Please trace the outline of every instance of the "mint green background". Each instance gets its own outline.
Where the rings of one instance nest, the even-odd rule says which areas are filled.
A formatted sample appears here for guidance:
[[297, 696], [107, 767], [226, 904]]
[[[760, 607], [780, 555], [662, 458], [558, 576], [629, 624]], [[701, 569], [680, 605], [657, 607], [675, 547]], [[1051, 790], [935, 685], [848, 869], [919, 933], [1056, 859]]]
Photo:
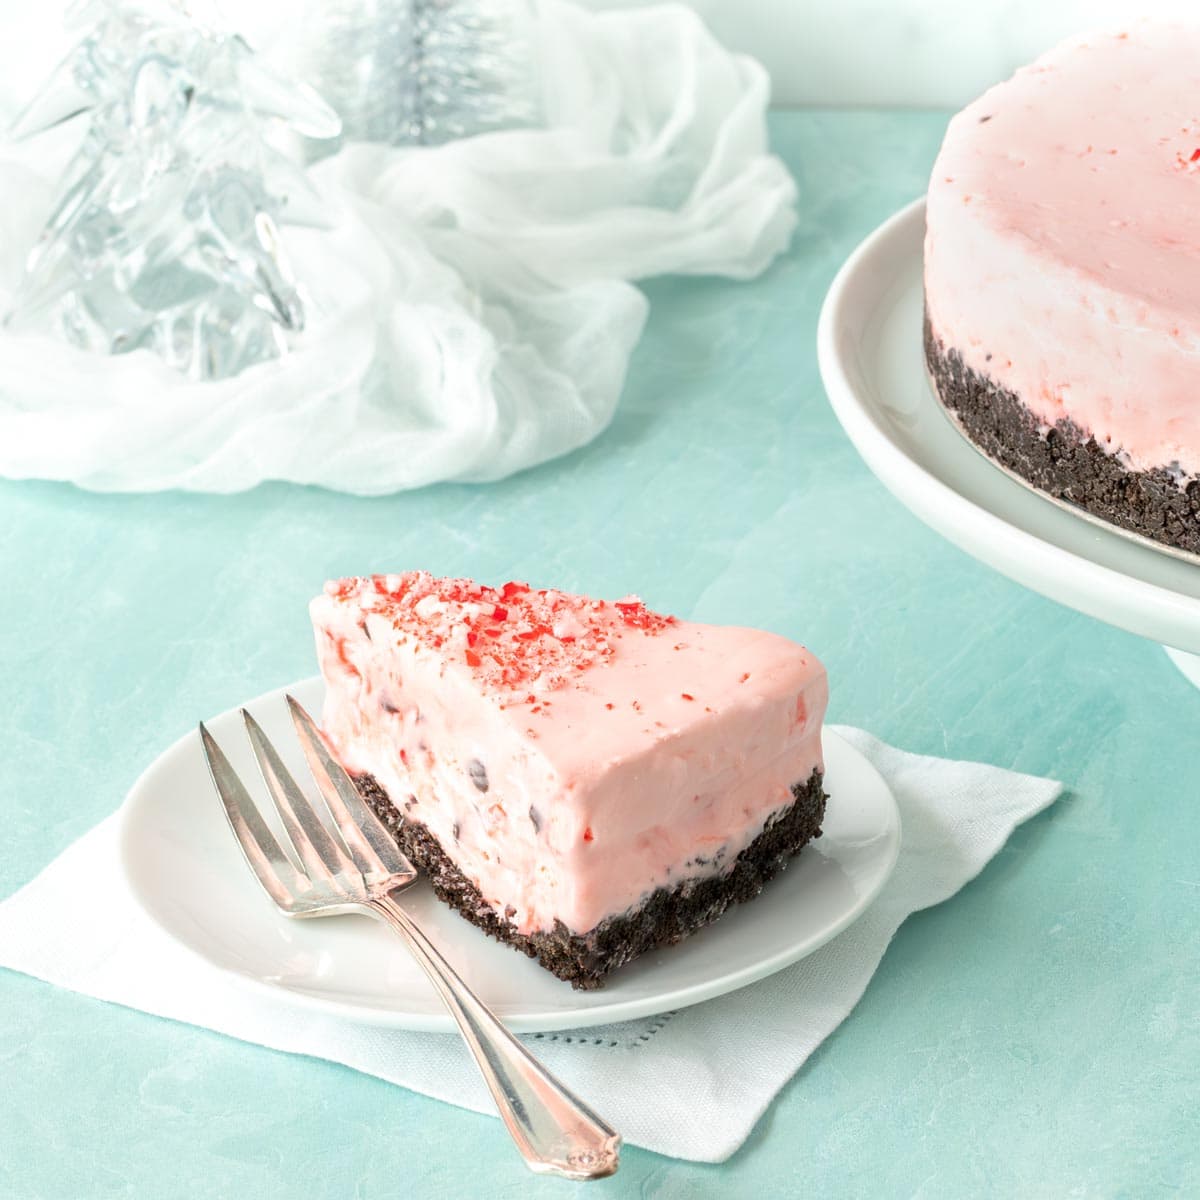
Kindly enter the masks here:
[[1061, 608], [995, 575], [921, 526], [867, 472], [833, 418], [819, 383], [813, 340], [821, 297], [842, 259], [877, 222], [922, 191], [947, 118], [933, 113], [809, 112], [775, 116], [774, 142], [799, 179], [802, 220], [789, 255], [755, 284], [672, 279], [651, 284], [652, 314], [613, 427], [588, 449], [504, 483], [363, 500], [284, 485], [235, 496], [101, 496], [39, 483], [0, 483], [0, 658], [8, 683], [0, 718], [0, 896], [13, 890], [117, 804], [143, 766], [198, 719], [314, 669], [304, 604], [327, 576], [418, 567], [497, 580], [516, 576], [610, 596], [636, 590], [651, 604], [688, 617], [762, 625], [805, 640], [825, 659], [833, 684], [831, 715], [913, 750], [989, 761], [1066, 780], [1070, 792], [1050, 812], [1021, 829], [981, 877], [950, 903], [906, 922], [856, 1010], [791, 1082], [741, 1151], [723, 1166], [691, 1165], [628, 1148], [618, 1177], [593, 1186], [534, 1179], [519, 1164], [498, 1124], [324, 1062], [287, 1056], [52, 989], [25, 977], [0, 971], [0, 1196], [204, 1198], [551, 1197], [576, 1194], [668, 1200], [696, 1196], [1150, 1196], [1200, 1192], [1200, 699], [1155, 646]]

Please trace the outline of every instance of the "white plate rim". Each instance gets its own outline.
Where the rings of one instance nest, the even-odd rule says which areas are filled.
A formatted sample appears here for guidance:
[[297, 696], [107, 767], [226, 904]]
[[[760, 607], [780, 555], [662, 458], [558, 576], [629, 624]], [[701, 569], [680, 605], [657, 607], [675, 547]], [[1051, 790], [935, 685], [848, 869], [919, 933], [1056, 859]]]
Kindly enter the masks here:
[[[854, 758], [856, 769], [866, 772], [888, 804], [878, 866], [870, 884], [841, 915], [805, 942], [793, 944], [723, 977], [658, 994], [575, 1011], [505, 1014], [504, 1023], [516, 1033], [542, 1033], [607, 1025], [685, 1008], [747, 987], [805, 958], [842, 933], [870, 907], [893, 874], [903, 841], [901, 815], [890, 787], [866, 757], [837, 732], [826, 725], [822, 736], [838, 741], [843, 751]], [[139, 775], [118, 811], [117, 848], [119, 865], [133, 903], [172, 943], [240, 988], [301, 1009], [362, 1024], [419, 1032], [458, 1032], [450, 1014], [410, 1012], [355, 1004], [288, 988], [244, 972], [210, 957], [161, 920], [138, 890], [133, 853], [139, 811], [149, 803], [156, 776], [197, 737], [190, 731], [171, 743]], [[283, 702], [284, 696], [313, 686], [319, 681], [309, 678], [272, 690], [222, 713], [215, 720], [238, 709]]]
[[[1200, 653], [1200, 601], [1157, 584], [1119, 571], [1043, 539], [983, 507], [937, 478], [893, 440], [859, 395], [841, 347], [843, 332], [862, 324], [853, 311], [852, 290], [862, 286], [861, 278], [899, 239], [914, 238], [913, 225], [923, 226], [925, 199], [921, 196], [892, 215], [861, 242], [837, 273], [827, 293], [818, 322], [817, 346], [820, 375], [835, 415], [870, 469], [919, 519], [965, 551], [1027, 587], [1096, 618], [1189, 652]], [[1096, 527], [1077, 514], [1040, 495], [1036, 497], [1069, 520]], [[981, 454], [979, 459], [994, 471], [1001, 469]]]

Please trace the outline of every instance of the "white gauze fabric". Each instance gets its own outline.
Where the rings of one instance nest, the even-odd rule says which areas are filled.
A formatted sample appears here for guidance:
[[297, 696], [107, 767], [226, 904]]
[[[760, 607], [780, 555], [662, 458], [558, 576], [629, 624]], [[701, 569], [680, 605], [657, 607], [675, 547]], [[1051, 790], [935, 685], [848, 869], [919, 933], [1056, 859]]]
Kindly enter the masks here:
[[[670, 6], [592, 15], [562, 0], [536, 0], [530, 11], [547, 127], [490, 133], [432, 148], [352, 144], [308, 170], [335, 217], [331, 230], [285, 229], [286, 246], [311, 297], [309, 326], [288, 356], [216, 382], [190, 382], [145, 351], [110, 357], [88, 353], [48, 336], [0, 331], [0, 475], [67, 480], [95, 490], [145, 491], [170, 488], [232, 493], [272, 478], [376, 495], [442, 480], [491, 481], [581, 446], [601, 432], [613, 414], [648, 305], [631, 280], [680, 271], [751, 278], [785, 248], [795, 222], [793, 180], [766, 146], [767, 79], [757, 63], [721, 49], [691, 10]], [[79, 131], [69, 129], [0, 151], [0, 310], [8, 310], [27, 249], [38, 234]]]

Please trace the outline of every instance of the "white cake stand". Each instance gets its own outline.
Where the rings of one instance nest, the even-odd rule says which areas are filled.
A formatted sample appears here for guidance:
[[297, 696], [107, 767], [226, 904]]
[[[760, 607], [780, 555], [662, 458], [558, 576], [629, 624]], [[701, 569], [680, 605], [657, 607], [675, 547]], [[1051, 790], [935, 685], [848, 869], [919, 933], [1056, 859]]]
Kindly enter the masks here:
[[1200, 688], [1200, 559], [1172, 554], [1142, 539], [1120, 533], [1034, 491], [980, 455], [947, 418], [926, 379], [922, 341], [922, 252], [925, 202], [917, 201], [902, 210], [869, 236], [843, 266], [826, 296], [819, 324], [818, 349], [821, 374], [836, 415], [869, 467], [921, 520], [966, 551], [1024, 585], [1077, 610], [1163, 644], [1180, 670]]

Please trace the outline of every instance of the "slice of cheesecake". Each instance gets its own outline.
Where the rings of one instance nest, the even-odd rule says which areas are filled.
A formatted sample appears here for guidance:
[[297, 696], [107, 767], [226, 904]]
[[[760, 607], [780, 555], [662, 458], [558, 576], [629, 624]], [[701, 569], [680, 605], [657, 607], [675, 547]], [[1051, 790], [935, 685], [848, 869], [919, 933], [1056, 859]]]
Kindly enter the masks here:
[[492, 935], [519, 948], [575, 987], [596, 988], [610, 971], [649, 949], [679, 940], [720, 916], [731, 903], [750, 899], [819, 831], [825, 804], [820, 734], [828, 694], [824, 668], [808, 650], [779, 636], [750, 629], [694, 624], [652, 612], [634, 597], [612, 603], [514, 582], [498, 587], [412, 572], [331, 582], [311, 606], [321, 672], [327, 687], [323, 726], [337, 754], [405, 851], [429, 877], [438, 896]]

